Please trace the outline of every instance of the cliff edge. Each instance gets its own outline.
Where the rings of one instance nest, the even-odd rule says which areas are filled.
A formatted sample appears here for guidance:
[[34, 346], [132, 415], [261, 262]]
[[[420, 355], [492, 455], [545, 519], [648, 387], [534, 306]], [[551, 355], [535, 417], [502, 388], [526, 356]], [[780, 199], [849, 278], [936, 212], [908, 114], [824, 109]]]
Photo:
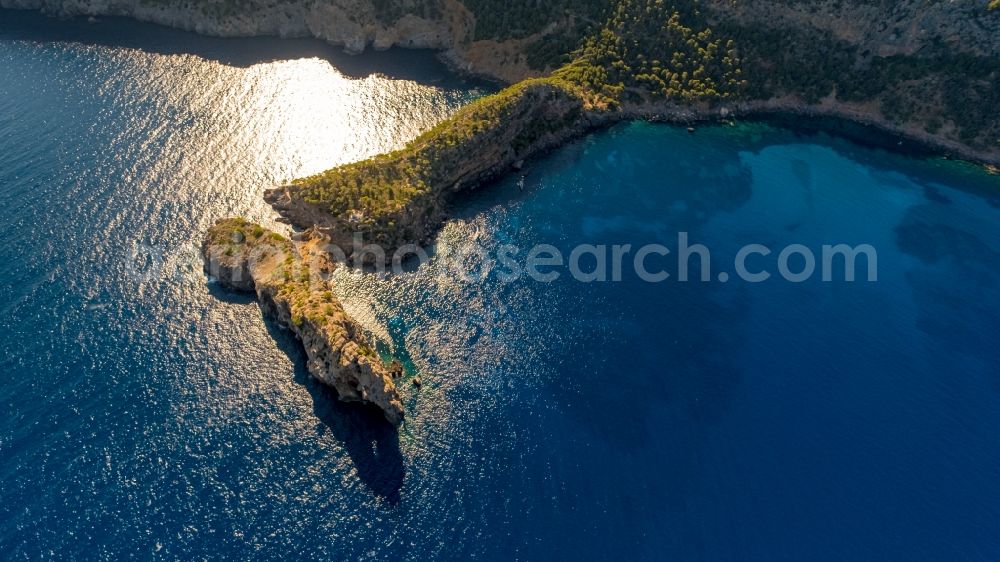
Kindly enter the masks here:
[[[966, 159], [994, 165], [1000, 163], [1000, 123], [993, 112], [1000, 103], [1000, 58], [992, 30], [1000, 30], [1000, 11], [987, 6], [984, 0], [960, 6], [936, 1], [924, 10], [914, 2], [874, 6], [853, 0], [838, 2], [807, 0], [791, 5], [775, 0], [736, 3], [689, 0], [601, 0], [603, 22], [582, 35], [562, 66], [545, 77], [524, 80], [466, 107], [398, 151], [331, 169], [267, 192], [266, 199], [287, 221], [303, 230], [318, 226], [332, 242], [344, 248], [355, 234], [387, 251], [426, 240], [442, 221], [450, 194], [467, 190], [597, 126], [625, 119], [645, 118], [677, 122], [727, 119], [769, 113], [838, 117], [874, 126]], [[955, 34], [967, 29], [970, 45], [955, 41]], [[852, 25], [850, 15], [865, 13], [870, 19]], [[892, 17], [873, 24], [879, 13]]]
[[485, 182], [518, 167], [523, 160], [563, 144], [615, 116], [589, 109], [586, 100], [569, 85], [550, 79], [535, 79], [521, 82], [498, 95], [489, 97], [462, 108], [456, 116], [422, 135], [401, 150], [318, 174], [265, 192], [265, 198], [288, 222], [302, 229], [316, 228], [333, 243], [347, 251], [355, 233], [362, 233], [366, 243], [376, 243], [389, 253], [405, 244], [425, 242], [444, 219], [449, 198], [455, 193], [475, 188]]
[[307, 355], [307, 367], [313, 377], [335, 389], [342, 400], [373, 404], [382, 410], [387, 420], [397, 427], [404, 421], [404, 412], [393, 378], [368, 342], [361, 329], [345, 312], [338, 299], [331, 290], [325, 275], [333, 266], [325, 252], [319, 251], [309, 243], [297, 244], [273, 232], [239, 218], [219, 220], [206, 234], [202, 248], [205, 271], [224, 286], [236, 290], [256, 293], [263, 313], [289, 329], [301, 340]]

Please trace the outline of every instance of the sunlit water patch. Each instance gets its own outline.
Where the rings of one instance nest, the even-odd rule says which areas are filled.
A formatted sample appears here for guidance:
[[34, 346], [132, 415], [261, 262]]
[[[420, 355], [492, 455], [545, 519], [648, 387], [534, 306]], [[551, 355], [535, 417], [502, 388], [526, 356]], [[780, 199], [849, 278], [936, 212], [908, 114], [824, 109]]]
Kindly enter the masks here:
[[[298, 42], [298, 52], [277, 41], [217, 41], [121, 21], [60, 23], [25, 14], [0, 11], [0, 230], [7, 241], [0, 278], [2, 402], [3, 511], [0, 550], [9, 555], [111, 556], [133, 551], [173, 558], [218, 552], [278, 554], [303, 549], [329, 557], [348, 548], [363, 553], [403, 532], [394, 524], [372, 531], [368, 526], [391, 515], [404, 477], [404, 453], [392, 432], [371, 423], [369, 412], [344, 407], [305, 376], [297, 346], [288, 335], [264, 324], [255, 302], [208, 286], [196, 254], [202, 232], [218, 218], [239, 214], [276, 226], [260, 195], [269, 186], [398, 147], [489, 89], [451, 77], [429, 53], [397, 53], [405, 68], [383, 53], [349, 60], [314, 42]], [[298, 539], [315, 536], [311, 548]]]
[[[145, 558], [480, 559], [996, 559], [1000, 554], [1000, 460], [997, 361], [1000, 249], [998, 181], [970, 165], [922, 160], [759, 125], [704, 128], [694, 135], [672, 127], [633, 123], [587, 138], [462, 201], [437, 239], [433, 261], [410, 273], [382, 278], [341, 269], [335, 279], [345, 305], [410, 371], [401, 387], [409, 417], [398, 435], [372, 410], [343, 404], [306, 375], [302, 350], [288, 333], [263, 320], [254, 301], [207, 284], [194, 254], [202, 231], [217, 218], [238, 213], [276, 227], [260, 193], [275, 183], [399, 146], [487, 89], [449, 76], [427, 54], [383, 53], [350, 60], [312, 42], [217, 41], [124, 22], [62, 23], [0, 12], [0, 233], [7, 242], [0, 265], [0, 406], [8, 413], [0, 423], [0, 551], [5, 557], [116, 558], [133, 553]], [[472, 247], [493, 256], [504, 245], [550, 244], [567, 253], [578, 244], [674, 244], [679, 231], [712, 248], [713, 266], [722, 271], [744, 244], [870, 244], [879, 250], [878, 282], [647, 283], [628, 273], [617, 283], [503, 281], [497, 269], [463, 278], [432, 267], [453, 250]]]

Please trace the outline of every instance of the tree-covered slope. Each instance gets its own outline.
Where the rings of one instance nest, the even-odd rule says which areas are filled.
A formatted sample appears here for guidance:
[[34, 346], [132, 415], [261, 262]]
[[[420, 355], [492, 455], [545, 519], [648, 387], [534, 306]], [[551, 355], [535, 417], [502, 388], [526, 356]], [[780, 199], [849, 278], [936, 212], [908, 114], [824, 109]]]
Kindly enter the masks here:
[[958, 142], [971, 153], [996, 159], [1000, 152], [1000, 122], [992, 110], [1000, 104], [1000, 11], [995, 0], [578, 0], [201, 0], [0, 0], [0, 5], [43, 8], [53, 13], [130, 15], [222, 35], [273, 33], [288, 35], [312, 34], [356, 51], [372, 44], [444, 48], [464, 68], [510, 79], [534, 77], [469, 107], [399, 151], [296, 181], [282, 192], [286, 210], [296, 207], [296, 223], [306, 227], [313, 221], [368, 231], [383, 238], [403, 231], [410, 237], [427, 233], [421, 216], [438, 217], [448, 193], [501, 172], [502, 168], [594, 123], [664, 107], [690, 107], [704, 112], [714, 104], [805, 109], [850, 115], [953, 146]]
[[[738, 19], [693, 0], [611, 0], [586, 3], [581, 7], [553, 3], [556, 22], [585, 18], [589, 23], [575, 48], [561, 55], [566, 62], [545, 78], [526, 81], [472, 104], [399, 151], [304, 178], [269, 195], [273, 203], [300, 227], [319, 222], [338, 232], [360, 231], [390, 246], [425, 238], [440, 219], [448, 195], [502, 172], [516, 162], [603, 121], [614, 120], [659, 106], [708, 108], [719, 103], [755, 103], [774, 99], [793, 100], [805, 107], [822, 103], [858, 108], [888, 123], [916, 127], [985, 151], [1000, 149], [1000, 125], [991, 112], [1000, 102], [1000, 59], [935, 40], [914, 51], [882, 55], [872, 52], [870, 44], [850, 40], [818, 25], [758, 25], [750, 14]], [[533, 3], [516, 0], [510, 13], [502, 16], [499, 6], [466, 0], [480, 22], [492, 22], [483, 34], [500, 37], [537, 35], [543, 29], [538, 18], [514, 30], [518, 12]], [[805, 0], [825, 9], [841, 9], [816, 0]], [[599, 13], [604, 19], [598, 24], [589, 19]]]
[[[621, 0], [606, 22], [573, 52], [571, 62], [548, 77], [523, 81], [460, 110], [455, 116], [420, 136], [401, 150], [302, 179], [269, 194], [269, 200], [300, 227], [319, 222], [335, 231], [363, 231], [369, 239], [393, 246], [425, 238], [440, 219], [448, 193], [477, 185], [514, 164], [606, 120], [619, 117], [632, 100], [654, 99], [704, 103], [738, 97], [745, 88], [733, 42], [716, 37], [695, 12], [681, 12], [676, 6], [659, 0]], [[303, 203], [312, 209], [301, 213]]]

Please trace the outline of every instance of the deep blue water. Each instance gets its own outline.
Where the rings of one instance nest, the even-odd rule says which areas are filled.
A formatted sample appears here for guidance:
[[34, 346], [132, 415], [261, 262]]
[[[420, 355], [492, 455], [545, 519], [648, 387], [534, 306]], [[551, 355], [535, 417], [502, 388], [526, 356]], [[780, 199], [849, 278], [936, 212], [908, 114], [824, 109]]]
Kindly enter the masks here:
[[[760, 124], [702, 128], [694, 135], [670, 126], [628, 124], [585, 139], [531, 165], [522, 190], [514, 176], [463, 201], [438, 238], [436, 260], [409, 274], [384, 279], [342, 271], [336, 281], [348, 309], [425, 383], [419, 391], [402, 384], [409, 419], [398, 435], [371, 410], [342, 404], [305, 374], [303, 353], [289, 334], [263, 320], [254, 301], [207, 284], [194, 251], [202, 231], [217, 218], [237, 213], [272, 223], [260, 192], [274, 183], [398, 146], [485, 89], [449, 76], [425, 53], [388, 53], [348, 60], [312, 42], [212, 40], [125, 22], [61, 23], [0, 11], [0, 238], [0, 409], [0, 558], [138, 558], [453, 559], [818, 559], [997, 560], [1000, 548], [1000, 180], [968, 164], [915, 158]], [[711, 248], [713, 272], [732, 271], [733, 256], [744, 244], [766, 244], [776, 254], [751, 260], [752, 269], [775, 268], [777, 250], [789, 245], [870, 244], [878, 252], [877, 282], [740, 282], [644, 282], [626, 269], [621, 282], [503, 280], [497, 267], [464, 279], [434, 268], [453, 249], [552, 244], [567, 254], [578, 244], [675, 244], [678, 231]]]

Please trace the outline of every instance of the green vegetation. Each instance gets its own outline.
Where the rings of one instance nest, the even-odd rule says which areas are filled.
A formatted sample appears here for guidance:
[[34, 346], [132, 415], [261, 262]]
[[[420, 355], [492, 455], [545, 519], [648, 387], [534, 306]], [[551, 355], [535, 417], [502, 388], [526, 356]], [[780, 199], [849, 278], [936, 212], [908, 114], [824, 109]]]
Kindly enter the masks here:
[[369, 232], [378, 242], [393, 242], [400, 228], [405, 239], [420, 239], [425, 222], [441, 211], [443, 192], [447, 189], [476, 181], [489, 170], [479, 168], [470, 160], [492, 152], [492, 158], [511, 162], [527, 156], [532, 147], [545, 133], [571, 126], [581, 115], [583, 100], [574, 85], [558, 78], [525, 81], [466, 106], [453, 117], [423, 134], [401, 150], [344, 166], [294, 182], [294, 195], [322, 208], [345, 225]]
[[223, 220], [216, 224], [209, 232], [206, 242], [209, 246], [227, 248], [226, 255], [231, 255], [237, 250], [244, 246], [251, 247], [266, 241], [269, 245], [285, 250], [291, 248], [291, 242], [280, 234], [265, 229], [256, 223], [252, 223], [241, 217], [236, 217]]
[[[473, 185], [550, 146], [554, 139], [584, 131], [589, 124], [650, 103], [666, 101], [707, 107], [728, 100], [763, 100], [785, 97], [815, 104], [827, 98], [873, 106], [893, 123], [921, 123], [928, 132], [945, 132], [973, 147], [995, 146], [1000, 140], [1000, 123], [990, 110], [1000, 105], [1000, 60], [958, 51], [944, 44], [930, 44], [915, 54], [881, 57], [812, 26], [781, 27], [754, 24], [701, 8], [699, 0], [567, 0], [512, 0], [503, 4], [487, 0], [462, 0], [476, 18], [475, 39], [530, 39], [524, 51], [534, 67], [559, 65], [548, 77], [521, 82], [463, 108], [453, 117], [421, 135], [403, 149], [295, 181], [289, 194], [325, 211], [331, 224], [345, 231], [363, 231], [371, 240], [392, 245], [423, 239], [441, 218], [448, 194]], [[377, 0], [380, 16], [390, 20], [402, 13], [432, 13], [434, 0]], [[891, 0], [878, 0], [889, 9]]]
[[[316, 280], [311, 278], [312, 273], [308, 264], [288, 239], [259, 225], [238, 217], [219, 220], [208, 232], [205, 239], [205, 251], [218, 259], [221, 253], [230, 268], [244, 263], [255, 269], [252, 273], [258, 290], [271, 291], [284, 302], [288, 302], [290, 321], [299, 328], [308, 320], [319, 327], [329, 322], [343, 323], [344, 313], [339, 302], [330, 290], [314, 291]], [[344, 326], [335, 326], [339, 330], [345, 330]]]
[[938, 132], [946, 121], [953, 125], [957, 139], [968, 145], [981, 148], [994, 145], [1000, 137], [1000, 124], [991, 109], [1000, 105], [1000, 59], [959, 52], [942, 44], [929, 45], [918, 54], [881, 57], [862, 52], [855, 46], [815, 29], [765, 29], [728, 23], [717, 26], [720, 34], [733, 38], [742, 57], [743, 75], [747, 81], [746, 98], [763, 100], [781, 96], [794, 96], [813, 104], [833, 94], [840, 101], [878, 104], [885, 118], [898, 124], [921, 122], [929, 132]]
[[552, 136], [583, 128], [586, 115], [622, 108], [627, 99], [668, 99], [680, 102], [711, 101], [737, 96], [744, 84], [733, 42], [716, 38], [693, 9], [682, 11], [662, 0], [621, 0], [603, 25], [572, 53], [572, 61], [547, 78], [524, 81], [463, 108], [453, 117], [421, 135], [402, 150], [344, 166], [293, 182], [292, 195], [325, 210], [338, 225], [368, 233], [371, 240], [388, 244], [424, 238], [428, 224], [440, 218], [446, 193], [473, 185], [517, 161], [549, 146]]
[[683, 101], [714, 100], [736, 96], [745, 84], [741, 77], [740, 61], [733, 41], [718, 38], [693, 8], [693, 3], [681, 2], [668, 3], [663, 0], [621, 0], [604, 26], [595, 34], [587, 38], [575, 54], [574, 61], [558, 71], [556, 75], [616, 102], [628, 90], [643, 96]]
[[[476, 18], [475, 40], [490, 39], [502, 40], [523, 38], [540, 33], [548, 27], [559, 27], [572, 29], [581, 24], [595, 26], [606, 18], [606, 14], [612, 5], [611, 0], [507, 0], [501, 3], [494, 0], [461, 0]], [[575, 44], [559, 55], [564, 54], [576, 46]]]

